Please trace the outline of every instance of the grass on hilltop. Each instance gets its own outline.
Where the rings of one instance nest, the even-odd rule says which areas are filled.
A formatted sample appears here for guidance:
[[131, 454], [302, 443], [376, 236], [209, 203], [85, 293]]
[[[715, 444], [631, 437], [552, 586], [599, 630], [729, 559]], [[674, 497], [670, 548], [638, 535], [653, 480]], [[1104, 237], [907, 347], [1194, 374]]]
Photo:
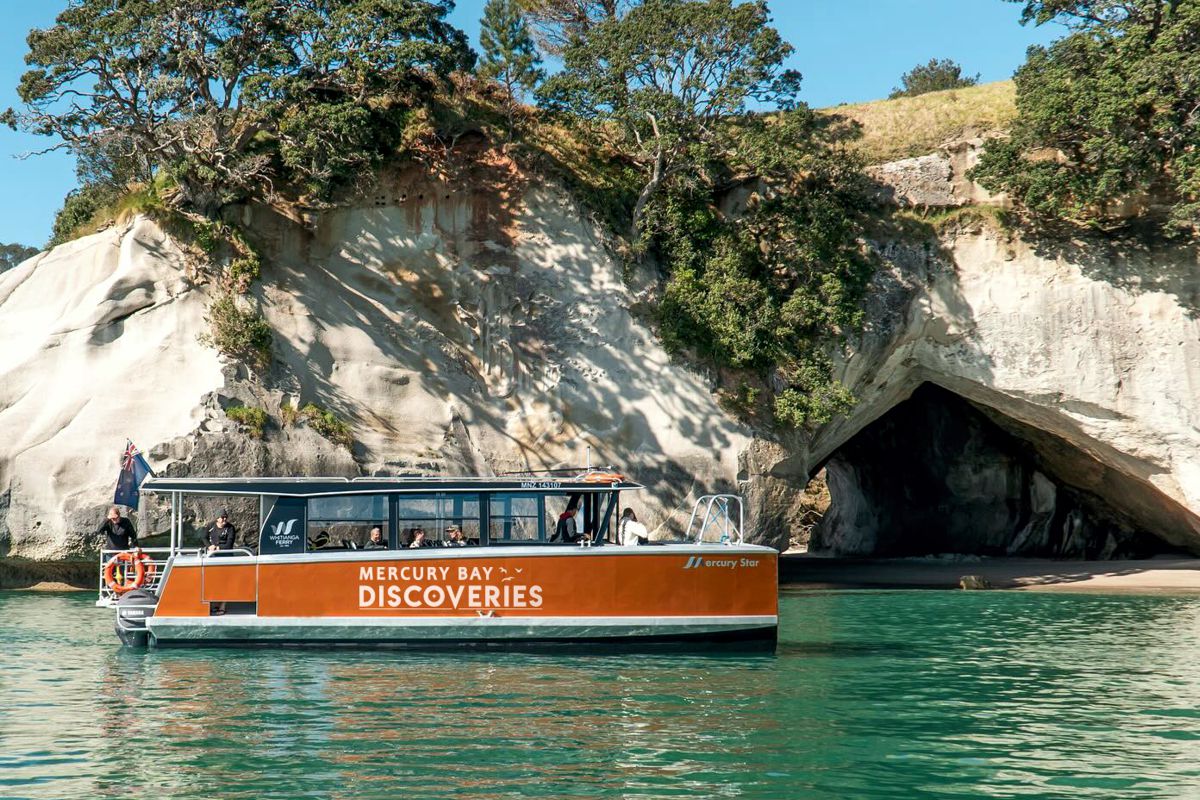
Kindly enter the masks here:
[[852, 145], [873, 165], [929, 153], [948, 140], [968, 134], [1007, 129], [1016, 116], [1015, 89], [1013, 81], [1003, 81], [962, 89], [955, 89], [909, 97], [827, 108], [823, 113], [841, 115], [862, 125], [862, 138]]

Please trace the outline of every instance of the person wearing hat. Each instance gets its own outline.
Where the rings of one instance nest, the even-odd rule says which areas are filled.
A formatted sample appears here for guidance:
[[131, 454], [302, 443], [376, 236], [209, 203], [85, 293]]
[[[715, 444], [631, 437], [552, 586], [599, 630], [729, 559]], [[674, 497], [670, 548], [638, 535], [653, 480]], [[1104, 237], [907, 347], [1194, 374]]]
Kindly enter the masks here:
[[443, 542], [443, 546], [448, 547], [460, 547], [468, 545], [460, 527], [452, 524], [445, 528], [446, 538]]
[[227, 510], [223, 508], [219, 510], [215, 522], [205, 529], [204, 542], [210, 554], [216, 551], [233, 549], [236, 537], [237, 529], [229, 520], [229, 515]]

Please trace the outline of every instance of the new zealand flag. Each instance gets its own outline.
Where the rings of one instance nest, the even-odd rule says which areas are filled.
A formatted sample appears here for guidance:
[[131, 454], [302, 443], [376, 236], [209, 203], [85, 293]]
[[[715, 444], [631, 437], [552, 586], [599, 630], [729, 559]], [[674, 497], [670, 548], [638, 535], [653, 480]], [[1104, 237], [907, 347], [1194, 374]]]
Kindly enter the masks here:
[[154, 474], [149, 465], [131, 441], [127, 441], [127, 446], [122, 458], [121, 471], [119, 476], [114, 499], [114, 504], [121, 505], [136, 509], [138, 507], [140, 486], [146, 477]]

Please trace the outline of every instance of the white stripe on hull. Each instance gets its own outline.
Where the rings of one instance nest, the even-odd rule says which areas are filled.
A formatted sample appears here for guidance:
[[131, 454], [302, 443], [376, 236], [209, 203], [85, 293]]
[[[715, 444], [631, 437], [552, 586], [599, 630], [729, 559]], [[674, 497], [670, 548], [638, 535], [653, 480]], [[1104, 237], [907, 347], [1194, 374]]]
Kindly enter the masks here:
[[321, 618], [299, 617], [257, 617], [245, 615], [227, 615], [214, 617], [150, 617], [147, 626], [156, 643], [212, 641], [326, 641], [392, 641], [435, 642], [440, 640], [469, 641], [574, 640], [658, 638], [757, 631], [768, 632], [777, 626], [777, 616], [638, 617], [460, 617], [380, 618], [341, 617]]

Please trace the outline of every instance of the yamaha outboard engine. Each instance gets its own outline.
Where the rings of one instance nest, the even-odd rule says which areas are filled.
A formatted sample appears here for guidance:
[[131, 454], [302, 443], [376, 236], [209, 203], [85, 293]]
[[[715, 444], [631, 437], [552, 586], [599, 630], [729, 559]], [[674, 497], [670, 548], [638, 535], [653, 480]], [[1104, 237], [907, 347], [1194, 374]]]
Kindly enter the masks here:
[[153, 615], [159, 597], [153, 592], [142, 588], [128, 592], [119, 599], [116, 606], [115, 631], [123, 644], [130, 647], [145, 647], [148, 643], [148, 631], [146, 627], [146, 619]]

